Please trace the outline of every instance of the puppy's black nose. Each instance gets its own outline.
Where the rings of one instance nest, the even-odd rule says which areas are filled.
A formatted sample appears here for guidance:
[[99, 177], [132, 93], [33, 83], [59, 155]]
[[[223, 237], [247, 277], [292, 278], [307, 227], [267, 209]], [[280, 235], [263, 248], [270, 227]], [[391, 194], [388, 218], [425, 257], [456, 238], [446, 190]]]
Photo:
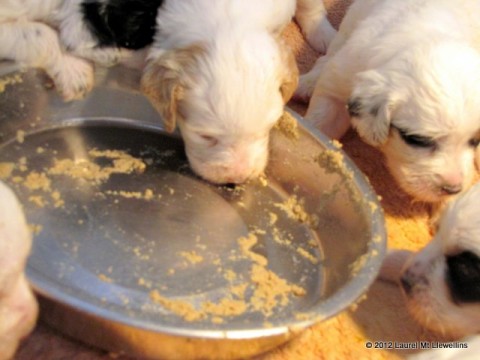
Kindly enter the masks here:
[[460, 184], [445, 184], [441, 186], [441, 190], [444, 194], [449, 195], [454, 195], [460, 193], [462, 190], [462, 185]]
[[411, 276], [407, 275], [409, 274], [407, 273], [403, 275], [400, 280], [401, 286], [404, 291], [406, 295], [409, 295], [411, 293], [412, 289], [414, 286], [414, 282]]
[[359, 99], [355, 98], [352, 98], [348, 100], [347, 106], [347, 110], [350, 116], [353, 117], [358, 117], [360, 116], [361, 104]]

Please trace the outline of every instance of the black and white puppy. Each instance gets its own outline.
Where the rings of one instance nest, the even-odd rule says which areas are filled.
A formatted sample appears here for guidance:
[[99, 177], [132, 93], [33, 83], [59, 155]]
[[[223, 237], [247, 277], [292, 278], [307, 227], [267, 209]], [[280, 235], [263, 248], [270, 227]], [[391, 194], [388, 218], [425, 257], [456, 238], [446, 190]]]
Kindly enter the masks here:
[[256, 0], [89, 0], [1, 0], [0, 5], [0, 58], [12, 59], [32, 67], [44, 68], [66, 100], [82, 98], [94, 84], [92, 61], [108, 65], [117, 62], [125, 51], [139, 49], [151, 44], [147, 49], [147, 63], [143, 70], [142, 89], [163, 118], [167, 130], [172, 131], [178, 126], [184, 140], [186, 153], [192, 169], [205, 179], [215, 183], [240, 183], [259, 175], [267, 164], [269, 132], [280, 117], [297, 84], [298, 72], [293, 55], [281, 38], [281, 33], [295, 14], [308, 40], [323, 51], [335, 32], [326, 19], [326, 12], [322, 2], [317, 0]]
[[388, 255], [382, 268], [381, 275], [382, 279], [398, 281], [401, 285], [406, 298], [408, 308], [414, 318], [427, 328], [454, 338], [476, 334], [480, 334], [480, 214], [477, 207], [480, 202], [480, 182], [450, 202], [446, 207], [439, 220], [437, 231], [433, 239], [424, 249], [413, 255], [405, 251], [393, 251]]
[[57, 89], [66, 101], [82, 98], [93, 86], [94, 81], [92, 61], [106, 65], [112, 65], [120, 60], [123, 49], [138, 49], [149, 45], [153, 40], [157, 10], [163, 0], [110, 0], [106, 1], [80, 0], [65, 1], [61, 0], [47, 0], [43, 1], [29, 0], [3, 0], [0, 4], [0, 58], [16, 61], [28, 67], [42, 68], [52, 79]]

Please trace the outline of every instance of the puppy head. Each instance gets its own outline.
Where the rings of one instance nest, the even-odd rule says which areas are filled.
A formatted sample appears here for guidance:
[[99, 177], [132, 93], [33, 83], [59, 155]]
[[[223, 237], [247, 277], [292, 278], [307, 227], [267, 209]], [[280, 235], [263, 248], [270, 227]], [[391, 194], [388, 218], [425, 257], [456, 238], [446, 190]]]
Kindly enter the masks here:
[[238, 34], [233, 31], [218, 35], [215, 42], [196, 45], [182, 49], [169, 51], [159, 56], [151, 58], [142, 78], [142, 89], [162, 116], [167, 130], [172, 131], [178, 125], [185, 144], [186, 153], [192, 168], [197, 174], [209, 181], [216, 183], [240, 183], [263, 172], [267, 161], [269, 132], [275, 123], [282, 115], [284, 104], [290, 99], [297, 84], [298, 72], [293, 56], [282, 42], [266, 33]]
[[460, 192], [471, 184], [475, 168], [475, 153], [480, 137], [480, 57], [478, 53], [466, 46], [455, 44], [438, 44], [422, 49], [413, 49], [402, 56], [396, 57], [380, 68], [358, 73], [348, 106], [353, 124], [364, 141], [378, 148], [384, 153], [388, 167], [400, 186], [418, 200], [429, 202], [438, 202]]
[[404, 268], [401, 280], [402, 287], [406, 295], [408, 308], [416, 319], [428, 328], [455, 337], [460, 337], [480, 332], [480, 216], [478, 210], [478, 204], [480, 200], [480, 184], [477, 184], [448, 204], [440, 220], [437, 234], [428, 246], [414, 256]]

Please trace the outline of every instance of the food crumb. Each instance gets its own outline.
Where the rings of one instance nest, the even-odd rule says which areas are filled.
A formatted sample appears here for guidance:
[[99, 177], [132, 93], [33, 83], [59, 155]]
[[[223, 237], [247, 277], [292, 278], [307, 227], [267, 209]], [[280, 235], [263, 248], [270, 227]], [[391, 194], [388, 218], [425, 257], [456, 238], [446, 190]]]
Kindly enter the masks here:
[[113, 281], [113, 279], [104, 274], [99, 274], [98, 277], [101, 281], [109, 283], [112, 283]]
[[183, 251], [185, 252], [180, 252], [180, 255], [192, 264], [196, 264], [201, 262], [205, 259], [200, 255], [199, 255], [194, 251], [187, 252]]
[[240, 237], [238, 240], [242, 254], [256, 263], [263, 266], [266, 266], [268, 262], [265, 257], [250, 250], [257, 244], [258, 240], [257, 236], [251, 232], [247, 237]]
[[333, 139], [332, 138], [331, 143], [336, 149], [341, 149], [343, 146], [343, 144], [338, 141], [339, 140]]
[[319, 260], [318, 258], [310, 253], [306, 250], [302, 248], [298, 247], [296, 250], [298, 254], [299, 254], [303, 257], [311, 262], [311, 263], [315, 265], [318, 264]]
[[290, 218], [298, 221], [298, 222], [307, 224], [315, 228], [318, 224], [318, 217], [314, 215], [310, 215], [304, 208], [304, 199], [298, 199], [296, 195], [292, 195], [282, 203], [275, 203], [274, 206], [283, 210]]
[[260, 183], [263, 187], [267, 187], [268, 185], [268, 180], [266, 175], [265, 174], [261, 174], [258, 178], [258, 179]]
[[273, 309], [279, 305], [285, 306], [289, 303], [288, 295], [292, 293], [297, 296], [303, 296], [307, 293], [302, 287], [295, 285], [289, 284], [286, 280], [281, 278], [273, 272], [258, 264], [254, 264], [251, 269], [251, 280], [257, 285], [251, 300], [251, 304], [255, 310], [260, 311], [266, 316], [272, 315]]
[[300, 135], [299, 134], [297, 121], [289, 112], [285, 111], [277, 122], [275, 126], [275, 128], [281, 131], [287, 138], [295, 140], [299, 139]]
[[0, 162], [0, 179], [6, 179], [10, 177], [15, 167], [15, 164], [11, 162]]
[[47, 177], [45, 173], [40, 173], [35, 171], [31, 171], [24, 180], [22, 184], [30, 190], [41, 190], [46, 191], [44, 192], [50, 191], [51, 182], [49, 178]]
[[42, 225], [36, 224], [28, 224], [30, 231], [33, 235], [37, 235], [42, 231], [43, 227]]
[[21, 130], [18, 130], [16, 134], [16, 138], [17, 142], [21, 144], [24, 143], [25, 137], [25, 131]]
[[16, 74], [14, 75], [5, 77], [1, 79], [0, 80], [0, 93], [3, 93], [8, 85], [14, 85], [18, 83], [22, 83], [24, 81], [23, 80], [20, 74]]
[[33, 195], [29, 197], [29, 201], [33, 203], [39, 207], [41, 208], [45, 207], [46, 203], [42, 196], [37, 195]]

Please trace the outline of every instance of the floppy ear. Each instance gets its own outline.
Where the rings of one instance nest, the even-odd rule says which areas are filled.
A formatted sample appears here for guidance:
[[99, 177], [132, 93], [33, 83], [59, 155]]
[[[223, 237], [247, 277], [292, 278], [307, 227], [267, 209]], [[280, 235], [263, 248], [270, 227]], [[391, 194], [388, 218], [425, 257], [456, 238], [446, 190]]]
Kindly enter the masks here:
[[376, 70], [369, 70], [358, 74], [354, 82], [353, 90], [348, 102], [348, 111], [352, 119], [352, 124], [364, 141], [374, 146], [378, 146], [385, 143], [388, 137], [391, 123], [392, 113], [396, 105], [397, 100], [386, 78]]
[[289, 101], [297, 87], [298, 83], [299, 75], [299, 71], [297, 65], [296, 60], [291, 50], [284, 40], [279, 38], [277, 41], [279, 45], [280, 50], [281, 62], [281, 81], [280, 91], [285, 104]]
[[204, 51], [200, 45], [193, 45], [186, 48], [170, 50], [158, 57], [150, 60], [144, 70], [141, 81], [141, 90], [146, 95], [162, 117], [167, 131], [173, 132], [176, 126], [177, 121], [181, 116], [178, 110], [179, 103], [184, 97], [185, 90], [189, 85], [191, 80], [190, 77], [194, 72], [198, 54]]

